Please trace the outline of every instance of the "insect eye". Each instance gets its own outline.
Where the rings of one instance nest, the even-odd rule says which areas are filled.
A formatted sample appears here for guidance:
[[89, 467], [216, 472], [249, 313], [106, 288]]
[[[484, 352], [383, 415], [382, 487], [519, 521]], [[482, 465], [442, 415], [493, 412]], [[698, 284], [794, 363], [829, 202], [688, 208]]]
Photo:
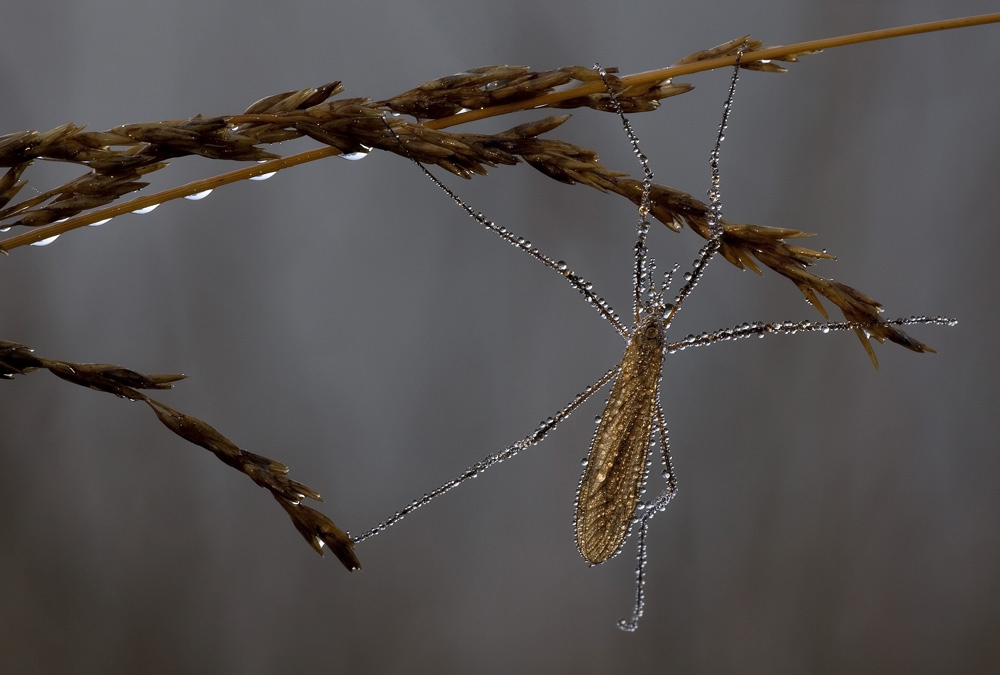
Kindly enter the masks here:
[[659, 328], [655, 325], [650, 325], [645, 328], [645, 336], [650, 339], [655, 338], [659, 335]]

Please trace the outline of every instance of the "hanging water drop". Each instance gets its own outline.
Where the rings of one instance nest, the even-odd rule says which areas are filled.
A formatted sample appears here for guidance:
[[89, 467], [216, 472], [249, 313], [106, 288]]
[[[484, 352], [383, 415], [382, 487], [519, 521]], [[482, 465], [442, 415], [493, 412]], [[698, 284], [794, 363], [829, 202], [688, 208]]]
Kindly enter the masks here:
[[55, 241], [60, 235], [57, 234], [51, 237], [34, 242], [30, 245], [34, 246], [45, 246]]
[[96, 227], [104, 224], [110, 221], [112, 219], [110, 218], [106, 218], [90, 224], [88, 226], [92, 227]]
[[371, 147], [362, 145], [363, 150], [354, 152], [346, 153], [341, 154], [340, 157], [345, 160], [354, 161], [362, 159], [368, 156], [371, 150]]
[[190, 200], [195, 201], [203, 199], [212, 193], [212, 188], [189, 195], [187, 195], [183, 198]]
[[160, 204], [154, 204], [149, 206], [138, 209], [132, 212], [132, 213], [140, 215], [149, 213], [156, 209]]
[[[270, 172], [250, 177], [250, 180], [259, 181], [266, 180], [275, 175], [276, 172]], [[262, 160], [257, 163], [260, 164], [264, 164], [272, 160]]]

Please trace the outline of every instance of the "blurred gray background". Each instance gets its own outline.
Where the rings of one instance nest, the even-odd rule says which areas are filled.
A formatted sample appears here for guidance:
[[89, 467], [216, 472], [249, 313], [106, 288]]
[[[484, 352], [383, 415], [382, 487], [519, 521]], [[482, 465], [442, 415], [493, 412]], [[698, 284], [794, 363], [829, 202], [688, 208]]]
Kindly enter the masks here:
[[[913, 328], [938, 355], [881, 346], [877, 373], [851, 334], [780, 337], [683, 352], [665, 360], [663, 390], [681, 493], [651, 528], [647, 612], [637, 634], [622, 634], [613, 625], [632, 608], [634, 543], [607, 565], [589, 569], [572, 545], [573, 496], [603, 396], [598, 396], [541, 444], [357, 548], [365, 571], [353, 574], [311, 552], [267, 494], [207, 454], [166, 432], [145, 408], [67, 385], [45, 373], [2, 383], [0, 414], [0, 651], [6, 672], [569, 672], [659, 668], [673, 672], [996, 672], [1000, 667], [1000, 476], [996, 291], [999, 25], [839, 49], [803, 60], [784, 75], [744, 73], [722, 159], [727, 218], [819, 233], [809, 244], [840, 256], [817, 269], [880, 299], [889, 315], [946, 314], [961, 319], [958, 328]], [[378, 154], [359, 162], [329, 160], [106, 224], [0, 259], [2, 338], [28, 344], [45, 356], [190, 375], [162, 400], [205, 420], [248, 449], [277, 458], [327, 497], [322, 510], [355, 534], [535, 427], [620, 358], [624, 343], [561, 279], [473, 224], [407, 162]], [[631, 72], [653, 69], [745, 33], [776, 44], [996, 10], [996, 2], [575, 2], [105, 2], [7, 4], [0, 133], [80, 122], [97, 131], [123, 123], [234, 113], [265, 95], [342, 79], [348, 96], [386, 97], [428, 80], [487, 63], [527, 64], [540, 69], [598, 61]], [[469, 202], [585, 275], [625, 315], [629, 309], [634, 208], [623, 200], [557, 184], [522, 165], [454, 185]], [[708, 158], [729, 72], [686, 77], [697, 89], [633, 120], [659, 181], [704, 196]], [[791, 285], [771, 272], [760, 278], [717, 261], [675, 325], [676, 336], [750, 320], [819, 318]], [[615, 118], [583, 110], [554, 135], [596, 149], [611, 168], [637, 170]], [[650, 245], [662, 266], [692, 260], [698, 238], [657, 229]], [[236, 167], [192, 158], [155, 176], [154, 189]], [[28, 174], [39, 190], [77, 175], [58, 166]], [[496, 131], [545, 113], [484, 122], [473, 130]]]

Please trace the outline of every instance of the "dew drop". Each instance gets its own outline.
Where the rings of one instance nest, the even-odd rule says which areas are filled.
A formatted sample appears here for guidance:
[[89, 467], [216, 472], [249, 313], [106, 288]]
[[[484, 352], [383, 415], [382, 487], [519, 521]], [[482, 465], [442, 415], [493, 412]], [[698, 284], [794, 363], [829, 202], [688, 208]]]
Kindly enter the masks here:
[[252, 177], [248, 180], [261, 181], [266, 180], [274, 176], [276, 172], [271, 172]]
[[183, 198], [190, 200], [195, 201], [203, 199], [212, 193], [213, 189], [208, 189], [206, 190], [189, 195], [187, 195]]
[[61, 235], [57, 235], [35, 242], [30, 245], [34, 246], [45, 246], [51, 243], [57, 239]]
[[340, 157], [346, 160], [352, 161], [356, 161], [364, 158], [368, 156], [372, 147], [362, 145], [364, 150], [355, 152], [345, 153], [341, 154]]
[[89, 224], [90, 227], [96, 227], [104, 224], [110, 221], [112, 219], [110, 218], [106, 218], [93, 223]]
[[154, 204], [149, 206], [135, 210], [131, 213], [142, 215], [140, 214], [146, 214], [151, 212], [157, 208], [160, 204]]

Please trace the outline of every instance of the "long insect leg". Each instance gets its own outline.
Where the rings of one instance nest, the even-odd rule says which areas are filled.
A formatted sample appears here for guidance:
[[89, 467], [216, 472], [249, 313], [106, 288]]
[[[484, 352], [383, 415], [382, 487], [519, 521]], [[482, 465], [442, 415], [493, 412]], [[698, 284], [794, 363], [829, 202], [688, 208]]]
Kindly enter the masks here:
[[739, 77], [741, 58], [745, 45], [738, 52], [728, 94], [724, 104], [723, 115], [713, 149], [710, 155], [711, 177], [711, 186], [708, 193], [710, 201], [707, 219], [711, 234], [709, 240], [701, 249], [692, 271], [685, 275], [685, 282], [675, 299], [667, 318], [668, 324], [680, 309], [683, 302], [697, 284], [708, 264], [719, 250], [724, 232], [724, 225], [722, 217], [721, 184], [719, 161], [722, 143], [724, 139]]
[[[852, 322], [817, 322], [806, 320], [797, 322], [789, 321], [766, 323], [757, 322], [746, 323], [730, 328], [690, 335], [683, 339], [666, 345], [667, 352], [671, 353], [684, 350], [689, 347], [697, 347], [727, 341], [757, 337], [763, 337], [770, 334], [793, 334], [801, 332], [813, 332], [828, 333], [832, 331], [865, 330], [871, 328], [873, 324], [867, 324]], [[911, 316], [907, 318], [899, 318], [884, 320], [879, 323], [897, 326], [922, 325], [955, 326], [958, 320], [946, 317]]]
[[648, 305], [647, 294], [653, 290], [652, 271], [645, 242], [649, 229], [649, 224], [646, 218], [650, 211], [650, 194], [654, 176], [646, 156], [642, 151], [631, 123], [621, 107], [617, 96], [609, 82], [607, 71], [598, 64], [594, 67], [599, 73], [607, 91], [610, 103], [618, 116], [631, 146], [643, 170], [642, 189], [635, 247], [635, 260], [633, 274], [633, 284], [634, 326], [639, 324], [642, 312]]
[[499, 452], [490, 455], [472, 466], [457, 477], [417, 499], [384, 521], [362, 534], [354, 538], [355, 543], [359, 543], [384, 531], [412, 512], [448, 492], [467, 480], [477, 476], [488, 469], [516, 455], [522, 451], [539, 443], [562, 421], [618, 374], [619, 366], [616, 365], [595, 382], [574, 398], [572, 402], [554, 415], [545, 420], [530, 434]]
[[[564, 261], [556, 261], [544, 254], [528, 240], [518, 236], [503, 226], [499, 226], [480, 212], [474, 209], [439, 179], [421, 162], [407, 152], [407, 155], [435, 185], [447, 195], [472, 218], [488, 230], [499, 236], [510, 244], [523, 251], [562, 276], [579, 292], [584, 295], [587, 300], [623, 337], [627, 338], [629, 333], [614, 310], [606, 300], [594, 293], [592, 284], [572, 271]], [[397, 133], [387, 116], [383, 114], [383, 120], [388, 130], [405, 151], [406, 146], [404, 141]]]
[[635, 571], [636, 584], [635, 599], [631, 618], [619, 620], [618, 627], [625, 631], [632, 632], [638, 627], [638, 622], [644, 611], [644, 587], [647, 556], [646, 538], [650, 521], [656, 513], [663, 510], [676, 494], [677, 486], [669, 451], [669, 436], [660, 402], [657, 400], [657, 421], [662, 450], [663, 474], [666, 481], [666, 487], [655, 500], [641, 504], [642, 515], [636, 517], [638, 526], [636, 566]]

